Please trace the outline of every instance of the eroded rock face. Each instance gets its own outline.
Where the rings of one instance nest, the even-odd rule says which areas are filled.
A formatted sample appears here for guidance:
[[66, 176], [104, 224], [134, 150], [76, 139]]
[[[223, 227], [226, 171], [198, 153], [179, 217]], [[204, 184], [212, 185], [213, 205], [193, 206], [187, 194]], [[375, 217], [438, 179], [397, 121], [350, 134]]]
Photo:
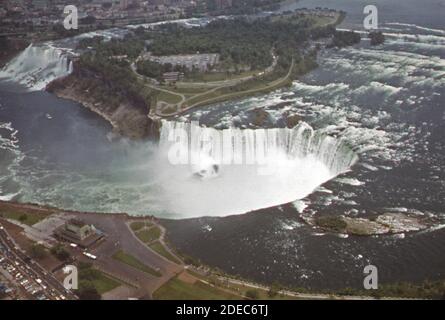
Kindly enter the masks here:
[[[125, 96], [121, 89], [117, 88], [99, 76], [87, 70], [81, 70], [77, 69], [73, 74], [61, 79], [56, 80], [52, 82], [47, 86], [47, 90], [62, 98], [72, 100], [80, 103], [92, 111], [98, 114], [108, 121], [113, 127], [114, 133], [132, 139], [158, 138], [160, 123], [149, 118], [149, 106], [143, 101], [133, 99]], [[96, 94], [99, 86], [103, 92]], [[119, 99], [113, 99], [119, 92]]]

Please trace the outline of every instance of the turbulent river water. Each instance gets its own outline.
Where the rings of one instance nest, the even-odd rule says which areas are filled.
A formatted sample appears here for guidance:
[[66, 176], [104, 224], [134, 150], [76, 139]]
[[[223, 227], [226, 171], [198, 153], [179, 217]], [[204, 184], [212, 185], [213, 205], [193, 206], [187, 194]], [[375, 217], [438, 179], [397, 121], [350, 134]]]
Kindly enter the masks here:
[[[216, 176], [195, 178], [195, 173], [214, 168], [214, 162], [202, 162], [196, 167], [171, 166], [156, 144], [109, 139], [110, 128], [107, 123], [75, 103], [62, 100], [40, 90], [46, 81], [70, 71], [70, 63], [50, 48], [28, 49], [29, 64], [20, 64], [20, 57], [3, 74], [35, 90], [29, 93], [11, 82], [0, 83], [0, 198], [20, 201], [43, 203], [76, 210], [152, 214], [165, 218], [200, 218], [165, 222], [171, 231], [171, 240], [183, 251], [230, 272], [263, 281], [278, 281], [298, 286], [329, 287], [361, 286], [363, 266], [371, 263], [378, 266], [382, 282], [415, 281], [443, 278], [445, 274], [445, 222], [425, 232], [396, 237], [342, 238], [317, 233], [297, 220], [298, 212], [325, 214], [343, 214], [355, 217], [377, 213], [396, 212], [433, 216], [445, 219], [445, 28], [443, 17], [445, 3], [439, 0], [417, 1], [398, 1], [378, 0], [380, 27], [386, 34], [385, 45], [371, 47], [366, 40], [354, 47], [320, 52], [319, 68], [285, 88], [266, 95], [216, 105], [184, 115], [163, 126], [162, 147], [179, 126], [187, 132], [192, 129], [176, 121], [198, 120], [203, 125], [217, 129], [200, 129], [206, 134], [229, 132], [234, 135], [261, 137], [253, 140], [280, 149], [272, 163], [281, 169], [276, 175], [258, 177], [257, 167], [218, 165]], [[339, 0], [309, 1], [302, 0], [285, 8], [308, 7], [328, 7], [347, 11], [347, 18], [339, 28], [362, 30], [363, 11], [366, 1]], [[280, 129], [250, 130], [258, 108], [267, 112], [265, 127]], [[299, 115], [304, 121], [292, 132], [284, 128], [287, 115]], [[64, 40], [64, 52], [70, 52], [71, 40]], [[35, 62], [50, 61], [44, 68], [35, 68]], [[267, 207], [271, 208], [241, 215], [232, 215]], [[116, 35], [123, 30], [115, 30], [109, 35]], [[228, 216], [221, 218], [203, 216]]]

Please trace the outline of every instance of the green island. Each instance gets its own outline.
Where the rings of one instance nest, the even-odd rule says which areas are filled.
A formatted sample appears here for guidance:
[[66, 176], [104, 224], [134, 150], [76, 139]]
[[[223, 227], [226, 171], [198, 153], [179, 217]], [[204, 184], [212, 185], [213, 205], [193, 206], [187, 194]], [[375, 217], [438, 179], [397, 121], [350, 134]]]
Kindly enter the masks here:
[[[163, 24], [148, 28], [139, 27], [123, 38], [106, 41], [100, 37], [82, 39], [78, 45], [81, 54], [74, 64], [74, 72], [67, 78], [52, 82], [47, 89], [62, 97], [77, 100], [107, 118], [120, 133], [135, 138], [148, 136], [153, 126], [146, 114], [152, 119], [177, 115], [193, 108], [268, 92], [290, 84], [296, 78], [317, 67], [316, 59], [318, 49], [336, 35], [335, 27], [345, 17], [342, 12], [319, 9], [280, 13], [260, 18], [237, 17], [228, 19], [216, 19], [204, 26], [188, 28], [175, 24]], [[125, 119], [115, 117], [122, 108], [133, 113]]]

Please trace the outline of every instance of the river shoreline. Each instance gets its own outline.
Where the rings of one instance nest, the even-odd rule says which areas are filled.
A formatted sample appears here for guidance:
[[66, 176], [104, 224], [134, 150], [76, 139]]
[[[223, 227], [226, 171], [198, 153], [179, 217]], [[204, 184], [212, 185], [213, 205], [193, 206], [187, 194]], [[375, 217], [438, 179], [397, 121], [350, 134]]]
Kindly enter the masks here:
[[159, 124], [157, 120], [150, 118], [149, 114], [144, 112], [143, 109], [133, 104], [131, 100], [127, 99], [122, 102], [117, 106], [112, 106], [101, 100], [100, 100], [89, 94], [89, 90], [82, 87], [83, 80], [88, 82], [89, 78], [84, 78], [75, 72], [62, 79], [56, 79], [47, 85], [46, 90], [51, 93], [60, 98], [76, 102], [84, 107], [100, 116], [112, 126], [114, 135], [128, 138], [132, 140], [144, 140], [158, 137], [159, 131]]

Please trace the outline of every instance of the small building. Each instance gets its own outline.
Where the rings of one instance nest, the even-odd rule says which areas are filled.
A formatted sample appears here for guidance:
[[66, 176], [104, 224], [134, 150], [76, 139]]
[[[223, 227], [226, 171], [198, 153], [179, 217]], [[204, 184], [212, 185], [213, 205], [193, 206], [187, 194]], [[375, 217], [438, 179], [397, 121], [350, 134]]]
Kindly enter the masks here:
[[175, 82], [183, 79], [184, 78], [184, 74], [180, 72], [165, 72], [167, 73], [163, 73], [163, 80], [166, 82]]
[[77, 219], [71, 219], [63, 225], [55, 230], [54, 234], [57, 238], [68, 242], [77, 244], [81, 247], [86, 248], [90, 246], [96, 242], [104, 236], [104, 234], [98, 230], [92, 225], [87, 224], [81, 220]]

